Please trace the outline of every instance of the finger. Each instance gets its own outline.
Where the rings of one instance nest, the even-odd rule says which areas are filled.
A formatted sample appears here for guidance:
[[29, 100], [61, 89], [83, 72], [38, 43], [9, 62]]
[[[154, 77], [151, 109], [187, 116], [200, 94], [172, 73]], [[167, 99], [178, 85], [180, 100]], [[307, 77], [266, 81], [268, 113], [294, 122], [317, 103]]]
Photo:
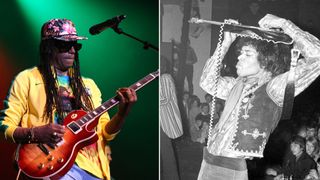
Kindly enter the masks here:
[[64, 134], [55, 132], [54, 131], [51, 135], [51, 139], [53, 139], [62, 138]]
[[64, 126], [57, 124], [53, 124], [52, 126], [52, 130], [57, 133], [57, 134], [62, 135], [65, 133], [65, 126]]
[[52, 135], [53, 135], [54, 138], [55, 136], [56, 138], [57, 134], [55, 131]]
[[265, 23], [266, 16], [264, 17], [261, 19], [260, 19], [258, 23], [260, 27], [263, 27]]
[[54, 144], [55, 144], [61, 141], [63, 139], [60, 137], [52, 137], [50, 142]]
[[121, 103], [125, 103], [126, 101], [126, 100], [122, 92], [121, 93], [121, 89], [120, 88], [117, 92], [117, 94], [119, 98]]
[[265, 28], [267, 26], [266, 21], [264, 18], [262, 19], [258, 22], [259, 26]]
[[226, 23], [234, 24], [238, 24], [240, 23], [236, 20], [232, 19], [228, 19], [227, 18]]
[[136, 93], [135, 90], [134, 90], [131, 88], [123, 88], [122, 91], [122, 95], [126, 98], [126, 102], [131, 103], [135, 102], [137, 99]]
[[130, 88], [129, 91], [130, 89], [130, 96], [129, 101], [132, 102], [136, 102], [137, 100], [137, 96], [136, 91]]
[[130, 101], [132, 94], [132, 89], [130, 88], [121, 88], [120, 91], [123, 96], [126, 100], [126, 101]]

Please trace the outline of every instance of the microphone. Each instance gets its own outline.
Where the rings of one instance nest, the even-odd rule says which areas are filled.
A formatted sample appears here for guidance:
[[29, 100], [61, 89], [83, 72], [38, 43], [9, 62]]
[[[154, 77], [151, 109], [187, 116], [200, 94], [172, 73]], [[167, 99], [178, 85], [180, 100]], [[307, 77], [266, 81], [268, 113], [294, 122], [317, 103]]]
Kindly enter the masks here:
[[93, 26], [89, 29], [89, 33], [92, 35], [95, 35], [100, 33], [106, 29], [109, 28], [113, 28], [117, 26], [122, 20], [126, 18], [126, 16], [124, 15], [120, 15], [115, 17], [114, 17], [105, 21], [105, 22], [100, 23]]

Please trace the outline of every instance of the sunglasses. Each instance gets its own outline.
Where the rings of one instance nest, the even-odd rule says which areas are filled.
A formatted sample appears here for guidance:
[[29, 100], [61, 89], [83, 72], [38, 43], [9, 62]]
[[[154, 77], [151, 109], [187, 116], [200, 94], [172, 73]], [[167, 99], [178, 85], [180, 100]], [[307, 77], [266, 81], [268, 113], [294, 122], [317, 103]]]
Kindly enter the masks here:
[[69, 52], [72, 47], [74, 47], [75, 51], [79, 51], [82, 47], [82, 44], [75, 42], [67, 42], [61, 41], [57, 41], [56, 40], [55, 45], [59, 51], [60, 52]]

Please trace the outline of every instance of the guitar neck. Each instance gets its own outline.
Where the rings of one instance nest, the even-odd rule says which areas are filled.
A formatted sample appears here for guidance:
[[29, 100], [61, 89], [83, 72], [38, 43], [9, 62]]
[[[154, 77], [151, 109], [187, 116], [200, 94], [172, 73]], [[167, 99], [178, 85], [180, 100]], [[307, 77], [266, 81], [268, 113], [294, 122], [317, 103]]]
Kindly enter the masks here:
[[276, 30], [272, 29], [268, 29], [259, 27], [245, 25], [237, 24], [232, 24], [224, 23], [216, 21], [207, 20], [195, 18], [191, 18], [189, 21], [189, 23], [205, 23], [217, 25], [222, 26], [220, 25], [224, 24], [224, 31], [228, 31], [239, 34], [242, 34], [243, 31], [248, 30], [252, 31], [253, 32], [262, 38], [262, 39], [271, 41], [275, 43], [281, 43], [288, 44], [288, 45], [293, 43], [293, 41], [291, 37], [281, 31]]
[[[105, 112], [119, 103], [117, 96], [115, 96], [113, 97], [92, 111], [87, 113], [86, 115], [80, 118], [77, 122], [80, 126], [84, 125], [84, 124], [93, 120], [98, 117]], [[155, 79], [159, 76], [159, 70], [149, 74], [132, 85], [129, 87], [136, 91], [140, 89]]]
[[[226, 25], [232, 26], [248, 29], [256, 29], [256, 30], [272, 32], [281, 33], [278, 31], [274, 31], [276, 30], [269, 29], [253, 26], [238, 24], [228, 24]], [[209, 20], [200, 19], [194, 18], [192, 18], [188, 21], [191, 23], [204, 23], [216, 25], [220, 26], [225, 23], [217, 21]]]
[[[159, 76], [159, 70], [155, 71], [156, 72], [151, 73], [138, 81], [130, 86], [133, 90], [137, 91]], [[96, 110], [100, 108], [103, 109], [103, 113], [104, 112], [108, 110], [119, 103], [117, 96], [114, 96], [114, 97], [103, 103], [102, 105], [95, 109]]]

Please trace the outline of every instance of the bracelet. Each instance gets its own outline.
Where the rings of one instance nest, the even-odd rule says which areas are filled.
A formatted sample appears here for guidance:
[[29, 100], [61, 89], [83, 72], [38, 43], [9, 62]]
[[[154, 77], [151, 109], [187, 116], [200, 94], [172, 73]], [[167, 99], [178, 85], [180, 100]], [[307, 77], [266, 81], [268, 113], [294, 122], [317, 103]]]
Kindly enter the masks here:
[[31, 131], [30, 128], [27, 134], [27, 143], [30, 144], [31, 142], [31, 138], [32, 134], [31, 136]]
[[35, 141], [34, 133], [33, 129], [35, 129], [33, 127], [29, 130], [27, 138], [28, 140], [27, 141], [29, 144]]
[[36, 140], [34, 134], [34, 128], [32, 127], [30, 131], [31, 137], [31, 142], [35, 142]]

